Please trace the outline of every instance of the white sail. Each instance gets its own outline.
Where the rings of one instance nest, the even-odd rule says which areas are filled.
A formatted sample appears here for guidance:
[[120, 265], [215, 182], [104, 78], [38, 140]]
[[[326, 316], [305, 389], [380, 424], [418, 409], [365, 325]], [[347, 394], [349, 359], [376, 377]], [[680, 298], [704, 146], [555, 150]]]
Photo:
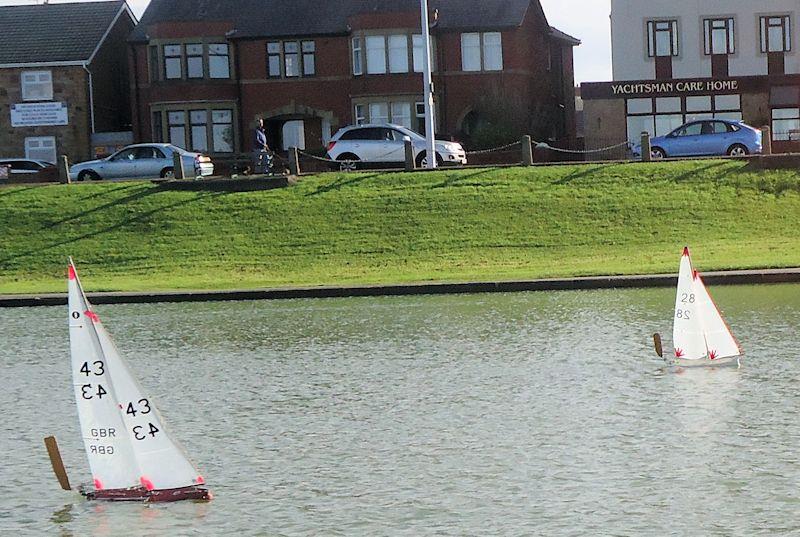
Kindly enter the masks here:
[[[203, 479], [188, 459], [180, 445], [168, 434], [161, 417], [151, 399], [142, 390], [125, 360], [119, 354], [112, 340], [83, 294], [74, 266], [70, 265], [70, 301], [73, 295], [72, 288], [74, 281], [75, 295], [81, 301], [82, 313], [79, 318], [84, 322], [84, 329], [91, 337], [96, 354], [103, 363], [103, 374], [113, 389], [104, 400], [103, 410], [107, 410], [106, 400], [111, 402], [108, 419], [114, 419], [121, 438], [118, 443], [125, 448], [120, 450], [120, 468], [124, 468], [126, 473], [126, 483], [123, 488], [134, 486], [142, 486], [148, 490], [160, 490], [186, 487], [203, 483]], [[131, 471], [135, 473], [132, 484], [130, 475]], [[72, 319], [75, 309], [70, 307]], [[104, 488], [117, 488], [104, 484]]]
[[742, 355], [743, 353], [740, 347], [720, 313], [703, 282], [699, 274], [695, 280], [695, 290], [699, 301], [709, 359], [713, 360]]
[[69, 265], [68, 298], [71, 360], [74, 388], [83, 440], [96, 490], [129, 488], [139, 485], [141, 473], [135, 457], [114, 394], [115, 388], [109, 373], [110, 369], [94, 330], [89, 307], [79, 283], [74, 267]]
[[108, 360], [122, 417], [126, 427], [141, 474], [139, 481], [147, 490], [158, 490], [180, 488], [194, 485], [203, 484], [203, 480], [178, 443], [168, 432], [160, 415], [151, 398], [144, 393], [125, 360], [120, 356], [111, 338], [98, 319], [95, 326], [101, 346]]
[[720, 359], [742, 355], [742, 351], [721, 315], [698, 273], [693, 269], [688, 248], [684, 248], [680, 266], [673, 329], [673, 339], [675, 350], [675, 357], [684, 360]]
[[703, 312], [698, 301], [698, 294], [695, 287], [695, 280], [696, 274], [693, 270], [688, 248], [685, 248], [681, 259], [673, 323], [673, 343], [675, 350], [675, 357], [685, 360], [698, 360], [707, 357], [707, 349], [702, 317]]

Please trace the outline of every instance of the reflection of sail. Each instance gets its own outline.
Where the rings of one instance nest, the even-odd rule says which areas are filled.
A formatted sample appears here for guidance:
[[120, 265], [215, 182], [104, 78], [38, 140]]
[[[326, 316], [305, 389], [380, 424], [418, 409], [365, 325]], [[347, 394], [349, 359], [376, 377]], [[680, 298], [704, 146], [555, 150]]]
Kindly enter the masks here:
[[730, 403], [736, 396], [738, 384], [741, 379], [738, 368], [722, 368], [686, 368], [678, 375], [672, 375], [667, 377], [673, 382], [675, 397], [670, 406], [681, 429], [675, 432], [681, 437], [680, 444], [688, 453], [700, 457], [719, 451], [721, 445], [726, 442], [725, 438], [717, 438], [717, 432], [723, 436], [727, 436], [726, 431], [730, 431], [730, 422], [736, 419], [736, 406]]

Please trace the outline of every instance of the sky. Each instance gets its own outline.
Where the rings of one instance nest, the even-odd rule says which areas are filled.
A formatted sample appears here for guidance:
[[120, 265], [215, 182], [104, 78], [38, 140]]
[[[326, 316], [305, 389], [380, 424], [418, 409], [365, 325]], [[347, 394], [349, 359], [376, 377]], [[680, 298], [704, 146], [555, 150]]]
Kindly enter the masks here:
[[[582, 44], [575, 48], [575, 83], [594, 81], [606, 81], [611, 79], [611, 53], [609, 16], [610, 12], [610, 0], [540, 0], [551, 25], [581, 40]], [[127, 0], [136, 17], [140, 17], [150, 0]], [[0, 0], [0, 6], [20, 4], [42, 3], [42, 0], [35, 1], [25, 0]], [[50, 0], [54, 3], [65, 0]]]

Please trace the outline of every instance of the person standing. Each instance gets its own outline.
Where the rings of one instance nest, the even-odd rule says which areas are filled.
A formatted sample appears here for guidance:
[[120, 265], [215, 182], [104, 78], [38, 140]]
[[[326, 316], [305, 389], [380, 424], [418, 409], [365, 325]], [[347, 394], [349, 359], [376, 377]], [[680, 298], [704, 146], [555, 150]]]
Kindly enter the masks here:
[[252, 159], [253, 163], [253, 173], [263, 174], [269, 159], [269, 148], [266, 137], [263, 118], [258, 118], [256, 127], [254, 133], [254, 142]]

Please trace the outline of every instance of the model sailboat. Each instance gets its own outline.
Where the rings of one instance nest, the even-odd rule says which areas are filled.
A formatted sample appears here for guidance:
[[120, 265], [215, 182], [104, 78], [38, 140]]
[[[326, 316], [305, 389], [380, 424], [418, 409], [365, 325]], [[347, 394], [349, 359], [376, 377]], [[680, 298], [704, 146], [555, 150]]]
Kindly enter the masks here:
[[86, 298], [71, 259], [69, 265], [68, 297], [71, 358], [75, 394], [83, 439], [93, 478], [93, 485], [80, 490], [88, 499], [105, 500], [149, 501], [210, 500], [212, 496], [203, 479], [178, 443], [167, 431], [160, 415], [149, 396], [144, 393]]
[[[673, 356], [665, 358], [671, 365], [688, 366], [721, 365], [739, 365], [739, 358], [743, 352], [706, 288], [698, 272], [693, 269], [688, 247], [686, 247], [681, 258], [673, 323], [673, 341], [674, 349]], [[660, 336], [655, 334], [656, 352], [663, 357]]]

